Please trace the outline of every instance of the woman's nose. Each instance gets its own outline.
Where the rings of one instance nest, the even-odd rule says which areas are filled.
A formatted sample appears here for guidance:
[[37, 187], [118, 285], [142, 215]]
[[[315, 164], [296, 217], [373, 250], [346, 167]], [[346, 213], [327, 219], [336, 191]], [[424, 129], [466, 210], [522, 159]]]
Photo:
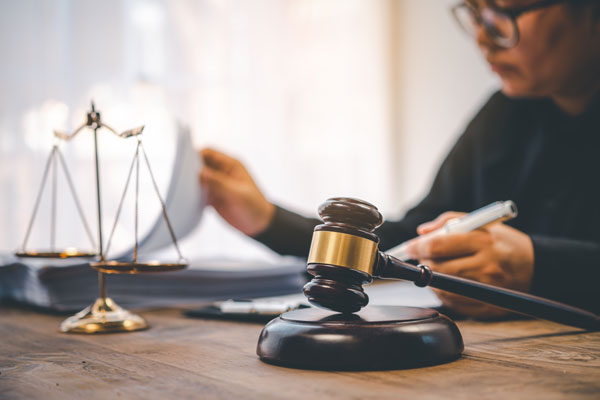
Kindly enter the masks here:
[[475, 35], [475, 39], [477, 44], [481, 49], [485, 51], [489, 51], [498, 46], [496, 45], [483, 25], [483, 24], [479, 23]]

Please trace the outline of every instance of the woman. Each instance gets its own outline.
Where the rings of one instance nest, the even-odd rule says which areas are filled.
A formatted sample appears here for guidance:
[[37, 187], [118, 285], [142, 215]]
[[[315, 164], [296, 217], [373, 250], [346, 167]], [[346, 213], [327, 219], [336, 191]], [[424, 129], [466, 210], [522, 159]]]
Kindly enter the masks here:
[[[467, 1], [452, 9], [460, 25], [474, 36], [483, 55], [502, 82], [501, 91], [493, 95], [471, 122], [443, 163], [428, 195], [400, 221], [384, 223], [376, 232], [381, 239], [380, 248], [384, 250], [413, 237], [415, 231], [421, 235], [436, 229], [461, 213], [451, 210], [470, 211], [497, 200], [512, 199], [519, 205], [520, 217], [506, 224], [498, 223], [466, 234], [454, 234], [427, 240], [413, 240], [409, 250], [414, 258], [438, 271], [555, 299], [597, 312], [600, 308], [596, 283], [600, 277], [600, 159], [597, 154], [600, 149], [600, 4], [596, 1], [526, 0]], [[205, 166], [199, 176], [208, 194], [210, 204], [233, 226], [281, 253], [306, 256], [316, 220], [307, 219], [272, 204], [264, 197], [240, 162], [214, 150], [206, 149], [201, 152]], [[445, 305], [466, 316], [489, 318], [503, 315], [504, 311], [448, 293], [437, 291]]]

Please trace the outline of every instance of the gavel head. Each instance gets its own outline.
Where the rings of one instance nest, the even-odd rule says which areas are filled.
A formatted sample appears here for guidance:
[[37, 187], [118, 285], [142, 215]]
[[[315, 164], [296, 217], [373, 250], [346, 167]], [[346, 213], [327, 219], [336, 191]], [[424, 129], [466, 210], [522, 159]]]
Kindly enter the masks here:
[[304, 286], [304, 294], [313, 305], [344, 313], [354, 313], [368, 304], [369, 300], [361, 285], [371, 283], [374, 266], [377, 264], [379, 239], [373, 232], [384, 220], [376, 207], [369, 203], [351, 198], [331, 198], [319, 206], [318, 212], [324, 223], [315, 227], [308, 260], [307, 271], [315, 277]]

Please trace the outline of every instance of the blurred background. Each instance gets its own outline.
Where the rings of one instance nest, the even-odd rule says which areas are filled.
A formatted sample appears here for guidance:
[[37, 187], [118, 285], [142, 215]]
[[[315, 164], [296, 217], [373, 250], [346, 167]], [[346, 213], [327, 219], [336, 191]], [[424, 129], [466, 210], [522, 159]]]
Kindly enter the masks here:
[[[378, 205], [386, 218], [398, 218], [425, 194], [444, 156], [482, 103], [499, 87], [473, 42], [455, 24], [448, 9], [458, 0], [103, 0], [0, 0], [0, 252], [11, 252], [20, 247], [33, 208], [47, 158], [54, 143], [53, 129], [70, 131], [82, 123], [92, 98], [105, 121], [119, 131], [145, 124], [144, 143], [161, 191], [166, 191], [174, 158], [176, 132], [189, 127], [196, 147], [212, 146], [242, 159], [269, 199], [306, 215], [315, 216], [317, 205], [330, 196], [354, 196]], [[266, 259], [274, 256], [269, 250], [228, 227], [211, 209], [205, 210], [200, 226], [182, 242], [185, 257], [227, 257], [245, 259]], [[136, 144], [107, 134], [99, 135], [105, 232], [111, 227]], [[89, 222], [96, 227], [92, 134], [83, 132], [75, 141], [60, 144]], [[58, 179], [57, 242], [89, 246], [63, 177]], [[49, 195], [44, 195], [30, 243], [43, 247], [49, 235]], [[147, 229], [158, 214], [151, 185], [142, 185], [141, 229]], [[117, 230], [120, 247], [129, 246], [133, 223], [129, 201]]]

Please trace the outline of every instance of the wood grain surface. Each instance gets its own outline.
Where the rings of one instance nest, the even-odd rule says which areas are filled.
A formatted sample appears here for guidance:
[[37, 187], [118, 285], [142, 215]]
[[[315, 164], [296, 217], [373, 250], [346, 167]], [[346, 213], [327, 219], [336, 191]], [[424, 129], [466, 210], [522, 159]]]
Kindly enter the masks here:
[[64, 317], [0, 305], [0, 399], [84, 399], [133, 398], [156, 399], [162, 398], [237, 399], [440, 399], [600, 399], [600, 333], [591, 333], [544, 321], [526, 320], [495, 322], [462, 321], [458, 323], [465, 342], [463, 358], [448, 364], [411, 370], [365, 372], [326, 372], [290, 369], [262, 363], [255, 354], [257, 339], [262, 328], [260, 324], [187, 318], [177, 309], [164, 309], [141, 312], [152, 327], [147, 331], [89, 336], [58, 333], [58, 325]]

